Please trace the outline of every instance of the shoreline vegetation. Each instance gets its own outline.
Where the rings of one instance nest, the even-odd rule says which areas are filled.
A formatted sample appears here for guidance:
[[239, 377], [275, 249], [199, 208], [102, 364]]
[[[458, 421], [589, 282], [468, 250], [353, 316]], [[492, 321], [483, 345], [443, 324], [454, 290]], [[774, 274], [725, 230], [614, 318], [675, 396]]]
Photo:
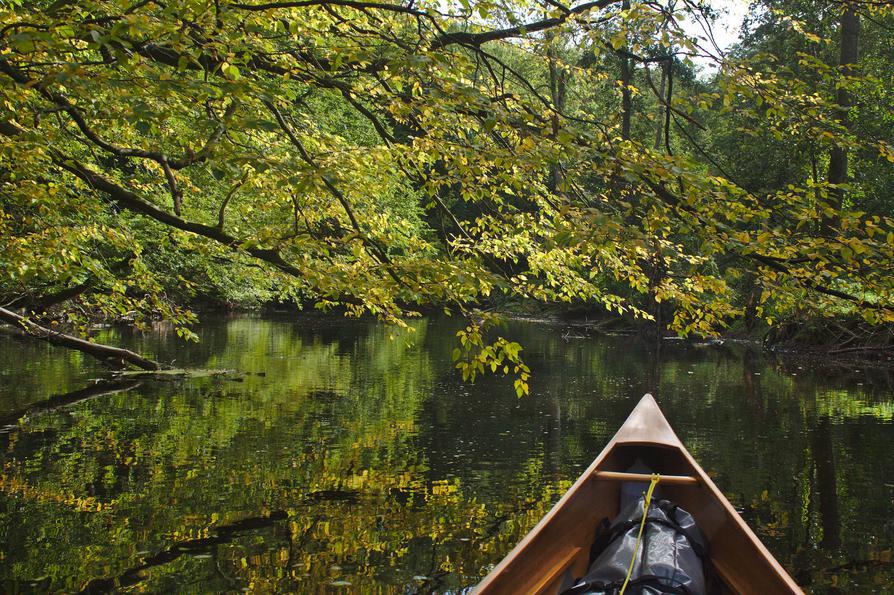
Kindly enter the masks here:
[[[661, 334], [662, 343], [678, 342], [704, 347], [726, 343], [740, 343], [758, 347], [768, 352], [847, 365], [860, 364], [894, 368], [894, 325], [866, 325], [863, 321], [843, 319], [805, 319], [780, 322], [775, 327], [753, 320], [751, 324], [744, 321], [714, 336], [697, 336], [683, 337], [666, 331]], [[639, 319], [576, 307], [550, 306], [530, 302], [510, 308], [502, 305], [482, 306], [481, 311], [509, 320], [563, 327], [562, 336], [569, 339], [586, 338], [572, 330], [585, 331], [589, 334], [622, 335], [638, 337], [647, 343], [655, 341], [654, 325]], [[290, 314], [299, 316], [318, 314], [314, 309], [296, 309], [275, 304], [266, 304], [252, 307], [214, 308], [204, 311], [211, 314], [228, 312]], [[442, 308], [432, 307], [420, 310], [423, 315], [439, 315]], [[332, 312], [331, 315], [344, 315], [344, 312]]]
[[[749, 329], [744, 324], [712, 337], [684, 337], [664, 332], [660, 339], [660, 345], [682, 344], [698, 348], [721, 347], [726, 344], [744, 345], [789, 359], [823, 363], [846, 369], [861, 367], [894, 369], [894, 326], [889, 325], [866, 328], [858, 322], [838, 320], [823, 320], [784, 324], [781, 329], [763, 325], [754, 325]], [[653, 349], [657, 345], [654, 329], [645, 321], [577, 308], [545, 307], [541, 304], [530, 304], [512, 308], [493, 306], [479, 310], [495, 318], [494, 327], [512, 321], [553, 327], [565, 341], [580, 340], [599, 335], [632, 337]], [[273, 303], [244, 305], [190, 304], [197, 318], [194, 329], [198, 331], [205, 319], [245, 315], [295, 320], [317, 317], [342, 317], [350, 315], [348, 311], [336, 309], [324, 312], [307, 305]], [[238, 380], [241, 373], [237, 370], [193, 370], [171, 367], [162, 362], [141, 358], [159, 367], [126, 366], [122, 359], [99, 357], [110, 369], [111, 379], [178, 379], [187, 377], [220, 376]], [[112, 328], [131, 328], [134, 322], [128, 319], [114, 320], [95, 322], [87, 328], [88, 337]], [[0, 326], [0, 332], [21, 340], [29, 340], [23, 332], [9, 325]], [[421, 316], [442, 316], [442, 309], [432, 307], [419, 310]], [[173, 325], [159, 319], [154, 322], [175, 330]], [[90, 346], [106, 347], [93, 341]]]
[[[709, 338], [693, 337], [685, 338], [665, 333], [661, 338], [663, 344], [680, 343], [698, 347], [720, 346], [727, 343], [748, 345], [768, 352], [793, 358], [801, 358], [847, 366], [855, 365], [894, 368], [894, 344], [890, 343], [890, 338], [894, 333], [894, 328], [876, 329], [874, 334], [867, 334], [864, 343], [845, 348], [838, 345], [819, 345], [812, 339], [816, 336], [806, 334], [811, 340], [801, 339], [796, 334], [787, 338], [786, 342], [775, 342], [773, 337], [768, 336], [768, 332], [775, 329], [762, 329], [762, 332], [737, 329]], [[588, 337], [568, 331], [576, 330], [598, 334], [631, 336], [654, 342], [654, 338], [644, 337], [644, 328], [621, 318], [590, 319], [576, 315], [570, 317], [566, 314], [516, 314], [508, 313], [506, 318], [537, 324], [557, 325], [569, 329], [561, 335], [568, 339], [579, 339]], [[871, 342], [880, 335], [889, 337], [889, 343], [882, 345]], [[833, 322], [847, 334], [852, 334], [839, 322]], [[827, 339], [838, 339], [836, 335], [828, 334]]]

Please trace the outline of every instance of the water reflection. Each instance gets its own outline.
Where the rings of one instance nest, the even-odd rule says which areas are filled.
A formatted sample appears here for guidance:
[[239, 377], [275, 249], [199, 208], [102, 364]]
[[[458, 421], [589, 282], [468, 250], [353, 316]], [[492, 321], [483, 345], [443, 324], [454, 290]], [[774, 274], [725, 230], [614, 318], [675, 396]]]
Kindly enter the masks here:
[[454, 322], [418, 320], [407, 333], [373, 323], [312, 316], [296, 321], [242, 317], [206, 323], [200, 344], [186, 346], [164, 333], [116, 338], [178, 365], [241, 370], [241, 377], [138, 383], [103, 392], [90, 382], [101, 372], [77, 355], [0, 339], [0, 415], [5, 421], [0, 482], [0, 562], [5, 590], [103, 591], [116, 586], [153, 591], [222, 591], [239, 590], [405, 592], [443, 591], [474, 584], [548, 509], [613, 434], [643, 391], [652, 390], [688, 447], [778, 557], [804, 585], [818, 592], [882, 591], [892, 580], [892, 459], [894, 396], [889, 375], [864, 371], [844, 373], [771, 359], [740, 346], [663, 346], [660, 359], [628, 338], [575, 338], [558, 327], [512, 324], [509, 335], [523, 343], [534, 374], [531, 397], [519, 400], [506, 380], [486, 378], [471, 386], [458, 381], [450, 363]]

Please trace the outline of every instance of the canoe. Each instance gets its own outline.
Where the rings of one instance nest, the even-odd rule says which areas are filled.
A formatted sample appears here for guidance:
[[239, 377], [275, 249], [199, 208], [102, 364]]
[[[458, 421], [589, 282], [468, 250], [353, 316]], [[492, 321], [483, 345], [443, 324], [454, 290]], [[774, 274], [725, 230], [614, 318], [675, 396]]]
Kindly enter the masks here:
[[800, 588], [761, 542], [679, 440], [652, 396], [647, 393], [606, 447], [553, 508], [485, 578], [475, 589], [476, 595], [517, 594], [556, 594], [567, 571], [577, 578], [586, 574], [590, 552], [598, 524], [604, 518], [611, 520], [618, 514], [620, 490], [623, 481], [649, 481], [650, 476], [626, 472], [638, 458], [661, 476], [660, 483], [664, 496], [692, 514], [709, 543], [710, 561], [715, 573], [723, 584], [722, 593], [760, 594], [764, 595], [802, 593]]

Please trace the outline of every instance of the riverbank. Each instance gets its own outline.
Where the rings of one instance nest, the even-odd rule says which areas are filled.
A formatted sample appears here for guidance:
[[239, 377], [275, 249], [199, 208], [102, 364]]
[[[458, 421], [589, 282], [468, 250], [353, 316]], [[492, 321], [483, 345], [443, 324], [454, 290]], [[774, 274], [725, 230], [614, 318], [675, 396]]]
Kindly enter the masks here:
[[[866, 367], [894, 369], [894, 325], [879, 326], [869, 329], [859, 323], [839, 320], [822, 321], [827, 331], [823, 333], [811, 327], [819, 326], [820, 322], [787, 323], [775, 326], [763, 324], [749, 330], [742, 326], [736, 327], [714, 338], [691, 337], [686, 338], [664, 333], [661, 338], [662, 344], [682, 342], [696, 347], [718, 346], [727, 343], [744, 344], [796, 360], [824, 363], [843, 369]], [[647, 344], [655, 341], [653, 330], [642, 323], [618, 316], [593, 317], [577, 312], [543, 311], [537, 313], [499, 312], [509, 319], [558, 327], [563, 338], [572, 339], [599, 334], [610, 336], [626, 336], [635, 337]]]

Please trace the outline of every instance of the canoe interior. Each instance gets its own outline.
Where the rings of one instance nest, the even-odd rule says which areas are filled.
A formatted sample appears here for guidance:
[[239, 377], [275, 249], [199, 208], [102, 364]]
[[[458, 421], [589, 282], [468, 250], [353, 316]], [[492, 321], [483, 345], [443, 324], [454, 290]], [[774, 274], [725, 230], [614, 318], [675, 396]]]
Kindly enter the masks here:
[[690, 475], [700, 478], [700, 485], [662, 485], [663, 496], [677, 503], [693, 515], [710, 544], [712, 564], [718, 580], [713, 581], [714, 593], [792, 593], [791, 589], [779, 580], [777, 569], [757, 550], [742, 521], [715, 496], [708, 479], [683, 448], [650, 444], [623, 443], [612, 445], [574, 486], [561, 504], [523, 541], [515, 555], [495, 578], [482, 584], [483, 588], [478, 592], [556, 594], [567, 571], [576, 577], [585, 574], [589, 561], [590, 548], [599, 522], [604, 518], [613, 519], [618, 513], [621, 482], [601, 479], [593, 475], [594, 471], [627, 471], [638, 459], [653, 470], [665, 475]]

